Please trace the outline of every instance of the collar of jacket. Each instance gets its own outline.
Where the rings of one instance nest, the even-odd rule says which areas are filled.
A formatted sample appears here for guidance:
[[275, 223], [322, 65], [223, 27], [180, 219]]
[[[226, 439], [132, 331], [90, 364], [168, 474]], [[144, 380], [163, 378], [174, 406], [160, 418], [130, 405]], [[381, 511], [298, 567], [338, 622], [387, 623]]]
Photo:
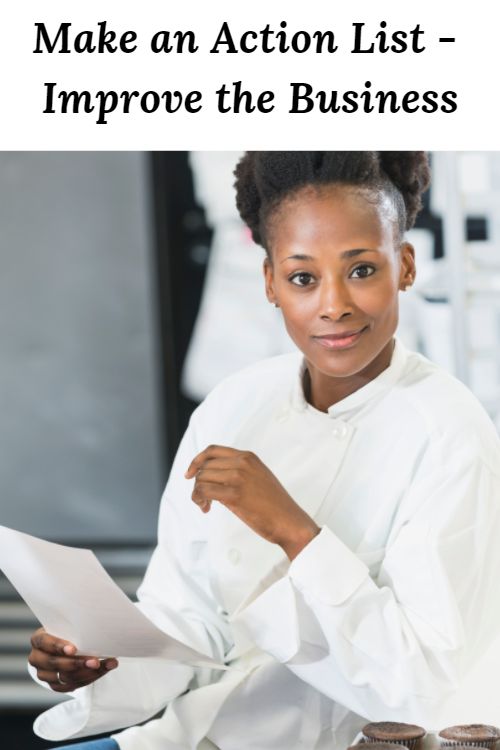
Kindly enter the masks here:
[[[330, 407], [327, 413], [332, 418], [342, 417], [347, 418], [354, 415], [370, 402], [374, 402], [391, 390], [403, 374], [408, 356], [408, 351], [399, 338], [395, 337], [395, 345], [389, 366], [376, 377], [354, 392]], [[303, 411], [307, 409], [322, 415], [323, 413], [311, 406], [305, 399], [303, 388], [303, 378], [306, 367], [305, 357], [301, 358], [297, 376], [292, 387], [290, 404], [296, 411]]]

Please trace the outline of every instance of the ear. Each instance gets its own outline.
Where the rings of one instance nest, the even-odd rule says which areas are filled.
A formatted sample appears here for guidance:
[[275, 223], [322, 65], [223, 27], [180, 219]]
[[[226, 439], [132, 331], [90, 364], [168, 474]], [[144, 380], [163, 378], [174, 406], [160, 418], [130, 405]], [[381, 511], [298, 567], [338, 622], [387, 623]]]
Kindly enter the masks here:
[[267, 298], [269, 302], [279, 306], [274, 287], [274, 276], [273, 267], [271, 262], [267, 254], [263, 262], [263, 269], [265, 281], [265, 289]]
[[405, 291], [407, 287], [411, 286], [414, 282], [416, 276], [415, 253], [413, 245], [407, 242], [403, 242], [400, 249], [400, 255], [401, 259], [399, 281], [399, 289]]

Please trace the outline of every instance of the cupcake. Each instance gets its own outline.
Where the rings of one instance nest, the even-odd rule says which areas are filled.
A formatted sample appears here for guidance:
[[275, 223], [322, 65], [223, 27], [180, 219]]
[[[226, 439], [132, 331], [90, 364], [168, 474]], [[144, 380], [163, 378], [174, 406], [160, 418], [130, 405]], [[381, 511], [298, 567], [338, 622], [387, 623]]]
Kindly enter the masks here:
[[375, 743], [387, 743], [393, 745], [402, 745], [409, 750], [419, 750], [422, 746], [422, 740], [426, 733], [424, 729], [420, 726], [396, 722], [376, 722], [365, 725], [362, 731], [365, 742], [372, 744]]
[[447, 741], [446, 746], [453, 746], [462, 745], [468, 747], [475, 747], [494, 748], [497, 742], [500, 738], [500, 729], [494, 726], [479, 724], [472, 724], [468, 725], [459, 725], [446, 728], [439, 732], [439, 737]]

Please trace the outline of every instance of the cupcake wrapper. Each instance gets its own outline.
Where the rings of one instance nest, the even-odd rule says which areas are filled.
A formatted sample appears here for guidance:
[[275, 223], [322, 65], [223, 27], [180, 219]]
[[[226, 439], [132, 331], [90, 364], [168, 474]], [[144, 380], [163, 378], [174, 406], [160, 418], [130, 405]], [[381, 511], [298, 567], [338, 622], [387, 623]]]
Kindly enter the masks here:
[[385, 740], [370, 738], [363, 735], [363, 739], [365, 743], [369, 744], [377, 742], [384, 742], [388, 744], [397, 745], [401, 745], [405, 746], [409, 750], [419, 750], [422, 746], [421, 738], [411, 739], [409, 740], [397, 739], [392, 740], [384, 739]]
[[453, 741], [447, 740], [446, 742], [442, 742], [440, 746], [442, 748], [452, 748], [458, 746], [462, 746], [479, 748], [482, 750], [494, 750], [497, 746], [497, 740], [496, 739], [492, 740], [484, 741], [480, 742], [460, 741]]

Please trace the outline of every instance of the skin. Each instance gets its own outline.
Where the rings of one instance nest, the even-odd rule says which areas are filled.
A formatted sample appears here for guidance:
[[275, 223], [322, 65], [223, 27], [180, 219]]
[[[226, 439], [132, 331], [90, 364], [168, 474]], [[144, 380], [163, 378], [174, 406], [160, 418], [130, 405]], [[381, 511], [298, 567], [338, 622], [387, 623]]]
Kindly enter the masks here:
[[[290, 336], [305, 357], [310, 381], [310, 404], [323, 412], [376, 377], [390, 364], [394, 343], [393, 338], [398, 322], [398, 291], [410, 285], [415, 277], [414, 248], [408, 243], [399, 241], [392, 204], [384, 196], [376, 203], [363, 191], [340, 187], [334, 187], [317, 192], [307, 188], [281, 209], [271, 225], [270, 238], [270, 257], [263, 261], [267, 299], [281, 307], [285, 325]], [[328, 350], [318, 344], [315, 336], [359, 329], [369, 327], [355, 345], [345, 350]], [[342, 258], [343, 252], [365, 250], [352, 257]]]
[[[36, 668], [38, 678], [48, 683], [54, 691], [64, 693], [92, 683], [118, 666], [118, 661], [112, 657], [101, 661], [97, 658], [82, 655], [76, 656], [77, 649], [75, 645], [45, 632], [44, 628], [39, 628], [33, 635], [31, 639], [32, 649], [28, 658], [29, 663]], [[64, 684], [61, 684], [57, 677], [58, 673]]]
[[[288, 333], [305, 357], [308, 378], [304, 384], [307, 401], [317, 409], [326, 412], [329, 407], [357, 390], [381, 373], [390, 363], [398, 320], [398, 292], [411, 285], [415, 277], [414, 249], [410, 244], [399, 239], [394, 206], [382, 193], [374, 200], [373, 193], [343, 186], [329, 186], [321, 189], [305, 188], [281, 204], [271, 216], [266, 227], [268, 253], [263, 266], [267, 299], [280, 307]], [[254, 453], [212, 444], [194, 457], [185, 473], [186, 480], [195, 479], [191, 499], [205, 513], [209, 512], [213, 498], [222, 503], [258, 534], [270, 542], [279, 545], [292, 561], [320, 531], [314, 520], [300, 508], [274, 475]], [[34, 633], [29, 661], [37, 670], [38, 676], [58, 692], [67, 692], [91, 683], [118, 666], [117, 659], [99, 661], [96, 657], [76, 656], [77, 646], [47, 633], [41, 628]], [[314, 336], [356, 330], [367, 327], [357, 342], [345, 350], [331, 350], [319, 345]], [[343, 258], [343, 252], [362, 251]], [[57, 680], [57, 672], [65, 684]]]

